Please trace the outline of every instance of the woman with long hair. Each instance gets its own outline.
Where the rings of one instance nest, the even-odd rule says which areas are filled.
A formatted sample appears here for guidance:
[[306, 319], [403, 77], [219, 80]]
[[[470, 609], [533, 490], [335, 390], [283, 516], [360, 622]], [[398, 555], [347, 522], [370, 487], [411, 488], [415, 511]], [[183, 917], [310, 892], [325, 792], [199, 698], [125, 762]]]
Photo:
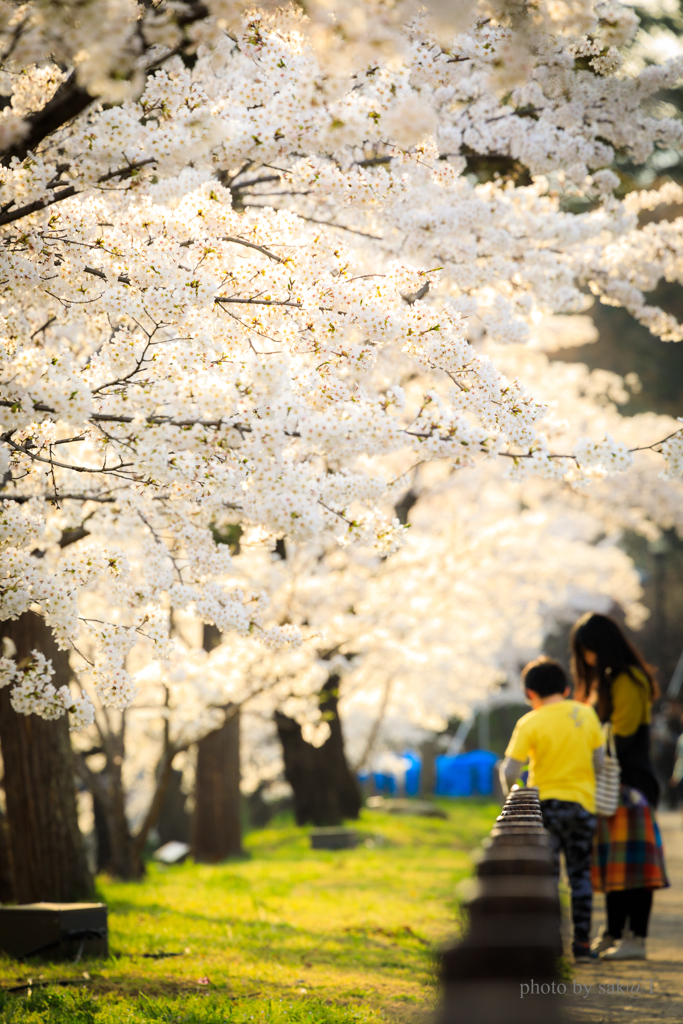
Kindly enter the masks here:
[[[578, 620], [571, 633], [572, 667], [576, 699], [594, 703], [599, 717], [611, 734], [621, 773], [620, 806], [611, 818], [599, 817], [594, 846], [593, 891], [606, 893], [607, 926], [591, 948], [604, 960], [646, 959], [645, 945], [654, 889], [668, 886], [661, 840], [653, 812], [658, 802], [659, 787], [649, 758], [651, 707], [658, 690], [652, 671], [615, 622], [607, 616], [588, 612]], [[628, 920], [631, 935], [625, 934]]]

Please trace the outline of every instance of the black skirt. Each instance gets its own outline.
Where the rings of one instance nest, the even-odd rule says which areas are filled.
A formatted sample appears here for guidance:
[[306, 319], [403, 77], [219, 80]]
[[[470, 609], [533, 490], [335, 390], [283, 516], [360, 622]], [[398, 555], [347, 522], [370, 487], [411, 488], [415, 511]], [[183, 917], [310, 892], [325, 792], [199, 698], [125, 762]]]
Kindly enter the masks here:
[[634, 733], [628, 736], [615, 735], [616, 752], [621, 768], [621, 783], [626, 786], [634, 788], [644, 795], [651, 807], [656, 808], [659, 798], [659, 786], [653, 770], [650, 758], [650, 728], [648, 724], [642, 724]]

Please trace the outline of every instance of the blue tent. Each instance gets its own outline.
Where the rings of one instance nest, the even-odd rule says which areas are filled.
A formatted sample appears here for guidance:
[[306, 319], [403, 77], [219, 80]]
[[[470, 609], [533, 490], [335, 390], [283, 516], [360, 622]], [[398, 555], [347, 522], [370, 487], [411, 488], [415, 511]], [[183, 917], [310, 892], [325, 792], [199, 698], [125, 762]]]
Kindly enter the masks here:
[[453, 756], [443, 755], [436, 758], [436, 795], [447, 796], [491, 795], [493, 791], [493, 767], [499, 759], [498, 755], [490, 751], [482, 750], [475, 750]]

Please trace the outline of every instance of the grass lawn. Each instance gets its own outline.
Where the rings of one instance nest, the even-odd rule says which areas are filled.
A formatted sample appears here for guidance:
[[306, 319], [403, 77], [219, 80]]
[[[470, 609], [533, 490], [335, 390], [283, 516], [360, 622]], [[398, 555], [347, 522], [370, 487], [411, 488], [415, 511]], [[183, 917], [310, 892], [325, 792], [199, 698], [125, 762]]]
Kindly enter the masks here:
[[[435, 999], [433, 950], [458, 929], [457, 882], [473, 870], [470, 855], [488, 832], [498, 810], [496, 805], [466, 800], [442, 802], [449, 815], [448, 821], [364, 811], [358, 828], [370, 838], [356, 850], [331, 852], [310, 850], [308, 831], [285, 822], [246, 836], [247, 859], [211, 866], [188, 864], [167, 868], [152, 864], [143, 883], [119, 883], [103, 877], [98, 880], [100, 896], [109, 905], [110, 959], [51, 964], [0, 959], [0, 1020], [25, 1024], [140, 1024], [153, 1021], [168, 1024], [260, 1024], [361, 1024], [418, 1017]], [[5, 990], [32, 979], [33, 988], [13, 995]]]

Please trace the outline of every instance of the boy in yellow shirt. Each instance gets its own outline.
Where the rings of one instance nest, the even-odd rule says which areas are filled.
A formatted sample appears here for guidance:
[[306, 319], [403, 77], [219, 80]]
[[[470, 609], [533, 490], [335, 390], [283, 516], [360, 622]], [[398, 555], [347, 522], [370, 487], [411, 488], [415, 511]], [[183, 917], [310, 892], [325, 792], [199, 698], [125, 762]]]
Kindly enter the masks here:
[[559, 878], [561, 849], [564, 853], [572, 893], [573, 951], [575, 960], [592, 959], [589, 942], [592, 905], [591, 869], [593, 836], [596, 828], [595, 805], [595, 776], [604, 759], [603, 735], [597, 714], [591, 706], [568, 699], [569, 689], [563, 667], [557, 662], [544, 657], [527, 664], [522, 674], [526, 695], [533, 709], [517, 722], [500, 770], [504, 793], [518, 777], [523, 765], [528, 761], [530, 766], [528, 785], [538, 787], [544, 824], [551, 837], [556, 872]]

